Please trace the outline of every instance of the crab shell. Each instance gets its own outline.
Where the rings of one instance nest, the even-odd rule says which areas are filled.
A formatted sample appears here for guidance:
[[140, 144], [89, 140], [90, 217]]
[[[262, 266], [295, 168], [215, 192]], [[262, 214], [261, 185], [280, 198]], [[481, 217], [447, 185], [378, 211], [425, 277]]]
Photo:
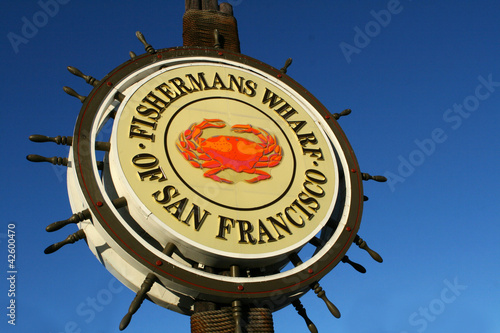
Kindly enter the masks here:
[[263, 144], [261, 144], [239, 137], [221, 135], [203, 139], [200, 143], [200, 147], [204, 154], [198, 157], [207, 161], [213, 160], [210, 166], [203, 163], [203, 167], [217, 167], [228, 168], [238, 172], [245, 172], [245, 170], [262, 167], [272, 167], [278, 165], [280, 161], [273, 161], [273, 163], [269, 163], [269, 157], [263, 156], [267, 147]]

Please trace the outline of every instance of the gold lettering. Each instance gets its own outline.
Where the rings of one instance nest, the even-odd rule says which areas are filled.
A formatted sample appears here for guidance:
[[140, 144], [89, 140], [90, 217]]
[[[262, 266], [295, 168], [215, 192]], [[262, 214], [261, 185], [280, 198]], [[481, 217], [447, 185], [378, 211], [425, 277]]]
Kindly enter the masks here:
[[[244, 92], [244, 93], [250, 97], [254, 97], [256, 95], [257, 83], [254, 82], [250, 80], [249, 80], [245, 82], [246, 89], [245, 87]], [[248, 87], [248, 91], [247, 89]]]
[[[240, 238], [239, 243], [245, 243], [245, 244], [249, 242], [252, 244], [256, 244], [256, 240], [251, 234], [251, 233], [254, 229], [253, 225], [248, 221], [244, 220], [236, 220], [239, 224]], [[246, 240], [247, 238], [248, 236], [248, 241]]]
[[155, 90], [161, 92], [164, 96], [168, 98], [170, 100], [167, 102], [161, 100], [164, 104], [164, 108], [163, 107], [160, 111], [162, 113], [165, 107], [166, 107], [172, 102], [174, 101], [181, 96], [177, 93], [172, 91], [169, 85], [165, 83], [161, 84], [155, 88]]
[[154, 133], [149, 134], [147, 131], [147, 130], [142, 129], [137, 125], [131, 125], [130, 128], [129, 134], [129, 138], [133, 138], [135, 137], [150, 140], [151, 142], [155, 142], [155, 137]]
[[305, 134], [298, 134], [297, 137], [298, 138], [300, 143], [303, 147], [307, 145], [309, 143], [313, 144], [313, 145], [318, 143], [318, 142], [313, 132]]
[[263, 97], [262, 103], [264, 104], [269, 103], [269, 108], [271, 108], [271, 109], [280, 104], [284, 102], [284, 100], [274, 93], [267, 88], [266, 89], [266, 90]]
[[[157, 96], [151, 91], [148, 94], [142, 101], [142, 102], [147, 103], [156, 108], [161, 113], [162, 113], [169, 103], [165, 101]], [[158, 88], [155, 89], [158, 90]]]
[[[157, 121], [161, 117], [159, 111], [158, 111], [154, 109], [148, 108], [145, 106], [141, 104], [136, 108], [136, 111], [141, 115], [149, 118], [149, 119]], [[152, 114], [156, 112], [156, 116], [155, 117], [151, 117], [151, 113]]]
[[181, 78], [177, 77], [170, 80], [168, 81], [171, 83], [176, 87], [179, 92], [182, 97], [188, 93], [191, 93], [192, 91], [190, 88], [186, 87], [185, 83]]
[[273, 242], [277, 241], [272, 235], [261, 220], [259, 220], [259, 239], [258, 243], [260, 244], [265, 243], [267, 242], [263, 240], [263, 236], [267, 236], [268, 240], [267, 241], [268, 242]]
[[238, 77], [239, 81], [239, 83], [233, 74], [228, 74], [229, 76], [229, 90], [234, 91], [233, 86], [233, 82], [236, 87], [237, 87], [239, 92], [242, 93], [244, 92], [244, 84], [243, 84], [245, 79], [244, 78], [240, 76]]
[[281, 239], [285, 237], [285, 236], [282, 235], [276, 227], [278, 226], [280, 228], [285, 231], [290, 235], [292, 235], [292, 233], [287, 225], [284, 220], [281, 212], [276, 214], [281, 220], [283, 222], [279, 222], [278, 220], [271, 216], [266, 219], [270, 222], [271, 222], [271, 224], [279, 236], [278, 235], [278, 239]]
[[287, 103], [285, 101], [285, 104], [279, 108], [274, 110], [285, 120], [287, 119], [293, 115], [298, 113], [297, 112], [297, 111]]
[[205, 210], [204, 209], [204, 213], [201, 219], [200, 218], [200, 207], [194, 204], [193, 203], [193, 207], [186, 218], [183, 222], [187, 224], [187, 225], [191, 225], [189, 223], [191, 217], [194, 217], [194, 226], [196, 231], [200, 231], [199, 230], [208, 216], [212, 214]]
[[[154, 192], [152, 195], [156, 202], [163, 204], [169, 203], [171, 199], [178, 196], [179, 194], [178, 190], [173, 186], [172, 185], [168, 185], [163, 188], [162, 192], [159, 191]], [[163, 199], [160, 199], [159, 197], [161, 193], [163, 193]], [[169, 192], [171, 192], [174, 191], [173, 195]]]
[[156, 130], [157, 123], [155, 122], [150, 122], [143, 120], [139, 119], [134, 116], [132, 119], [131, 124], [137, 124], [135, 123], [143, 124], [143, 125], [151, 127], [154, 130]]
[[303, 185], [306, 191], [310, 194], [317, 197], [321, 197], [325, 196], [325, 193], [323, 189], [318, 185], [315, 186], [320, 189], [320, 192], [313, 191], [308, 185], [309, 184], [313, 185], [313, 183], [307, 180], [306, 180]]
[[[167, 178], [161, 166], [158, 166], [157, 168], [150, 170], [142, 172], [138, 172], [138, 174], [142, 182], [146, 177], [150, 177], [149, 180], [151, 181], [158, 180], [158, 182], [161, 182], [167, 180]], [[161, 174], [161, 177], [157, 176]]]
[[303, 213], [307, 215], [308, 220], [311, 220], [314, 216], [315, 215], [309, 212], [301, 205], [300, 204], [297, 200], [293, 200], [295, 201], [291, 204], [299, 208]]
[[298, 197], [301, 202], [307, 205], [310, 205], [311, 203], [315, 205], [314, 207], [310, 206], [307, 206], [316, 212], [319, 210], [320, 206], [320, 205], [316, 199], [310, 196], [303, 192], [302, 192], [300, 193], [299, 193]]
[[305, 155], [310, 154], [310, 157], [316, 158], [316, 160], [324, 160], [324, 159], [321, 148], [311, 149], [313, 148], [304, 148], [303, 146], [303, 154]]
[[[235, 222], [233, 219], [219, 215], [219, 232], [216, 238], [218, 238], [226, 240], [225, 235], [230, 233], [231, 227], [234, 228], [235, 226]], [[227, 224], [227, 222], [229, 222], [232, 224]]]
[[[184, 210], [188, 201], [188, 199], [187, 198], [183, 198], [167, 206], [164, 206], [164, 209], [168, 211], [170, 213], [176, 218], [180, 221], [181, 221], [181, 217]], [[170, 210], [173, 208], [175, 208], [175, 213], [172, 213]]]
[[305, 121], [288, 121], [289, 126], [293, 129], [295, 133], [297, 133], [308, 123]]
[[136, 166], [142, 168], [152, 168], [156, 166], [159, 162], [157, 158], [153, 155], [149, 153], [142, 153], [135, 155], [132, 159], [132, 163]]
[[[327, 178], [326, 177], [321, 171], [314, 169], [307, 169], [305, 173], [306, 176], [309, 180], [319, 184], [324, 184], [327, 182]], [[313, 174], [318, 176], [321, 178], [315, 178], [310, 174]]]
[[192, 91], [200, 91], [214, 89], [214, 88], [209, 86], [206, 81], [205, 77], [205, 73], [201, 72], [199, 73], [198, 74], [198, 81], [194, 78], [192, 74], [188, 74], [185, 76], [189, 79], [192, 86]]
[[[213, 88], [217, 88], [223, 90], [229, 90], [225, 85], [217, 72], [216, 73], [214, 77], [213, 84]], [[220, 85], [220, 88], [216, 87], [219, 85]]]
[[285, 213], [285, 215], [289, 222], [296, 226], [297, 227], [301, 228], [305, 226], [305, 222], [301, 216], [299, 214], [300, 222], [302, 223], [297, 223], [291, 216], [289, 212], [290, 210], [296, 213], [296, 210], [290, 206], [288, 207], [286, 207], [284, 211]]

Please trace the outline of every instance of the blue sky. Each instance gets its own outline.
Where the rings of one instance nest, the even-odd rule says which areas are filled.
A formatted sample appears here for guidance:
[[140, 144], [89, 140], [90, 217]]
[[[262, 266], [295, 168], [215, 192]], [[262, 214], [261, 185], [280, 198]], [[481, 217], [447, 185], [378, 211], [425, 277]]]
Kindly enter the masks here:
[[[360, 274], [341, 262], [321, 283], [342, 314], [341, 319], [332, 318], [322, 301], [310, 292], [301, 300], [320, 332], [366, 333], [465, 332], [500, 333], [499, 268], [498, 170], [500, 139], [497, 134], [500, 121], [500, 57], [499, 28], [500, 4], [496, 1], [432, 1], [428, 0], [372, 1], [269, 1], [231, 0], [238, 23], [243, 53], [281, 69], [288, 57], [294, 58], [288, 74], [314, 94], [333, 113], [351, 107], [353, 114], [340, 120], [364, 172], [388, 176], [388, 183], [364, 182], [367, 201], [359, 234], [384, 257], [384, 264], [377, 263], [355, 246], [348, 251], [349, 258], [366, 266], [367, 274]], [[0, 331], [5, 332], [114, 332], [135, 294], [118, 284], [82, 242], [66, 247], [51, 255], [43, 254], [45, 247], [76, 231], [75, 225], [50, 234], [44, 231], [46, 224], [71, 217], [64, 167], [26, 162], [25, 155], [67, 156], [68, 148], [49, 143], [38, 144], [28, 141], [29, 134], [71, 135], [81, 103], [61, 90], [66, 84], [85, 96], [91, 87], [65, 70], [69, 64], [99, 79], [128, 58], [128, 51], [144, 52], [134, 33], [139, 29], [156, 49], [181, 45], [184, 1], [102, 1], [58, 0], [58, 7], [46, 15], [42, 5], [56, 0], [34, 1], [3, 1], [0, 7], [1, 37], [2, 108], [0, 114], [2, 213], [0, 228], [0, 265], [3, 277], [0, 281]], [[189, 332], [189, 318], [145, 302], [125, 332]], [[7, 324], [8, 289], [8, 224], [16, 225], [16, 327]], [[303, 321], [291, 306], [274, 314], [275, 332], [308, 332]]]

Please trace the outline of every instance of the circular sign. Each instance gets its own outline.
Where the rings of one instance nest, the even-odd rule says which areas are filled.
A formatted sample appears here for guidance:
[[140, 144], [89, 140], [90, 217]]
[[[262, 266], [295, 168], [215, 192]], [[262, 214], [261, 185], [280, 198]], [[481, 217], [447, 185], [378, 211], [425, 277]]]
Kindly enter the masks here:
[[131, 214], [144, 229], [162, 243], [173, 242], [197, 262], [213, 266], [236, 264], [253, 267], [283, 259], [286, 255], [302, 246], [322, 230], [332, 214], [338, 191], [338, 171], [332, 139], [325, 133], [326, 121], [318, 117], [313, 107], [301, 96], [292, 92], [277, 79], [264, 73], [230, 61], [209, 62], [202, 58], [193, 57], [184, 63], [171, 66], [164, 64], [164, 68], [147, 76], [129, 88], [116, 116], [112, 133], [110, 158], [111, 174], [119, 195], [126, 197]]

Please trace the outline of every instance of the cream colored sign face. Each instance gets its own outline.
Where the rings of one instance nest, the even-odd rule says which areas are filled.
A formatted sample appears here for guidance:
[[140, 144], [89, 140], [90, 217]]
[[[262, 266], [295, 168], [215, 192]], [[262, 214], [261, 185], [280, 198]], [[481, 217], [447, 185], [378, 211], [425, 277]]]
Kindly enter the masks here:
[[199, 63], [195, 64], [171, 66], [153, 74], [139, 82], [128, 95], [118, 112], [113, 131], [111, 158], [118, 161], [120, 168], [111, 171], [115, 183], [123, 184], [117, 188], [118, 194], [127, 196], [129, 206], [138, 205], [131, 212], [145, 230], [160, 239], [170, 239], [216, 254], [237, 257], [260, 257], [289, 251], [302, 245], [319, 232], [331, 215], [337, 194], [338, 180], [337, 167], [331, 142], [323, 131], [322, 119], [313, 112], [307, 102], [278, 80], [260, 72], [232, 64]]

